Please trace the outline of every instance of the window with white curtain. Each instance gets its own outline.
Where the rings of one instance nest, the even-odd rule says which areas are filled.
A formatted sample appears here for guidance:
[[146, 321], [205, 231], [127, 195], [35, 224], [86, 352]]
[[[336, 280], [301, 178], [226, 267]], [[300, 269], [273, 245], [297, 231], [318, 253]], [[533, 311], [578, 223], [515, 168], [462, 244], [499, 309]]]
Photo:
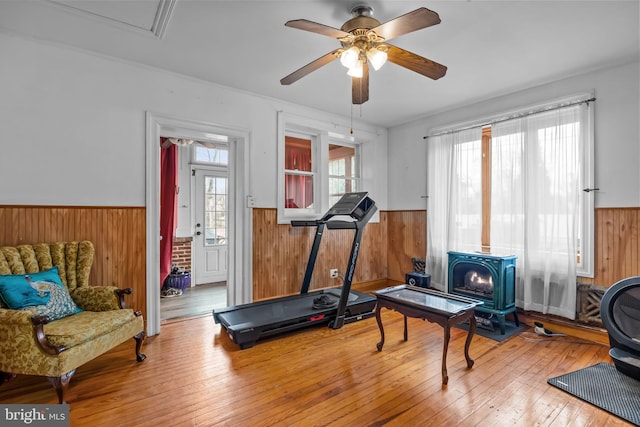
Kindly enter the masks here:
[[446, 250], [489, 251], [499, 255], [514, 254], [518, 256], [516, 295], [518, 305], [524, 309], [554, 314], [573, 319], [575, 315], [576, 275], [591, 276], [593, 272], [593, 193], [583, 191], [593, 186], [593, 103], [573, 101], [564, 106], [556, 106], [514, 118], [497, 120], [490, 125], [451, 132], [428, 139], [429, 192], [428, 223], [428, 263], [436, 282], [444, 289], [446, 285]]

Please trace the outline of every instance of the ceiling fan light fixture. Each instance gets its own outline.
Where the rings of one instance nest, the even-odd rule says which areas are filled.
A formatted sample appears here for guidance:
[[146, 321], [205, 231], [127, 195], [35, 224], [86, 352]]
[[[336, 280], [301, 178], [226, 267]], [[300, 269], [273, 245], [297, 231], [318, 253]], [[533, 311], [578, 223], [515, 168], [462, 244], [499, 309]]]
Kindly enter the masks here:
[[341, 64], [347, 68], [352, 69], [359, 61], [360, 52], [359, 47], [353, 46], [348, 49], [342, 52], [340, 58]]
[[363, 76], [363, 65], [361, 61], [357, 61], [354, 65], [355, 66], [350, 67], [348, 72], [347, 73], [349, 76], [358, 78], [362, 78]]
[[377, 71], [388, 61], [432, 79], [436, 80], [446, 75], [447, 67], [411, 52], [387, 43], [388, 41], [400, 36], [441, 23], [438, 13], [423, 7], [382, 23], [372, 16], [373, 7], [361, 4], [351, 8], [353, 17], [345, 22], [340, 29], [304, 19], [286, 21], [285, 26], [315, 33], [333, 38], [339, 41], [341, 46], [302, 67], [280, 80], [281, 85], [289, 85], [321, 67], [339, 58], [342, 65], [348, 69], [348, 75], [352, 77], [352, 103], [357, 105], [369, 101], [369, 79], [370, 67]]
[[367, 58], [373, 67], [376, 71], [380, 69], [387, 61], [387, 52], [379, 49], [375, 47], [371, 47], [366, 53]]

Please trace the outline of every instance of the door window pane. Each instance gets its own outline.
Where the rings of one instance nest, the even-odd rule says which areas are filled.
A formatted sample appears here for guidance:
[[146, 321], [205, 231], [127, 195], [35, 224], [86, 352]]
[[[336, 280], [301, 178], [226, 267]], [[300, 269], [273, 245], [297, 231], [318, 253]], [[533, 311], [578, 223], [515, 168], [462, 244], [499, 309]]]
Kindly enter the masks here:
[[221, 177], [205, 176], [205, 222], [204, 226], [205, 238], [205, 245], [219, 245], [226, 244], [227, 232], [227, 178]]

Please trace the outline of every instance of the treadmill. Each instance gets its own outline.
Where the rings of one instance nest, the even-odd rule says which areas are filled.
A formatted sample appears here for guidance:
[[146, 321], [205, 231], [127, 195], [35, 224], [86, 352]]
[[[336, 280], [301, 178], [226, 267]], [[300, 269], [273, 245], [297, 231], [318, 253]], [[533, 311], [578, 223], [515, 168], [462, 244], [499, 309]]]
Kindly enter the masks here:
[[[232, 341], [239, 345], [241, 349], [251, 348], [258, 340], [297, 329], [326, 324], [333, 329], [339, 329], [345, 324], [371, 317], [375, 314], [376, 297], [350, 289], [365, 226], [377, 209], [374, 201], [368, 197], [368, 192], [346, 193], [321, 219], [310, 221], [291, 221], [292, 227], [316, 227], [316, 233], [307, 265], [300, 294], [212, 310], [214, 322], [221, 325], [227, 332]], [[329, 230], [340, 229], [354, 229], [354, 237], [342, 286], [337, 288], [323, 289], [309, 292], [309, 287], [321, 241], [325, 228]], [[347, 216], [349, 220], [335, 218]]]

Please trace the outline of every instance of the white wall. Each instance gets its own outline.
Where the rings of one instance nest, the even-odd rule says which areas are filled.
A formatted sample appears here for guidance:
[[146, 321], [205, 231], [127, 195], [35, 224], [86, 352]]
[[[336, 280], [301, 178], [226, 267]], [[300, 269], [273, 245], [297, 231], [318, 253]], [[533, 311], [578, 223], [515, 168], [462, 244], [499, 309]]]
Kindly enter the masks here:
[[[250, 133], [250, 190], [258, 207], [276, 207], [277, 159], [277, 112], [281, 110], [338, 124], [348, 133], [350, 118], [333, 115], [170, 73], [66, 48], [0, 34], [0, 80], [2, 84], [0, 99], [0, 117], [3, 142], [0, 157], [0, 204], [102, 206], [145, 206], [145, 111], [192, 121], [198, 121], [246, 131]], [[378, 136], [373, 149], [369, 151], [372, 170], [383, 171], [378, 175], [368, 171], [365, 185], [381, 209], [386, 209], [387, 130], [356, 120], [353, 128], [371, 131]]]
[[426, 201], [423, 197], [426, 193], [426, 155], [428, 142], [422, 138], [436, 128], [475, 120], [578, 93], [593, 91], [597, 99], [595, 103], [595, 182], [600, 191], [595, 194], [595, 207], [639, 207], [640, 203], [640, 70], [638, 61], [565, 79], [440, 114], [428, 117], [389, 129], [388, 142], [389, 149], [388, 180], [389, 209], [398, 210], [426, 209]]

